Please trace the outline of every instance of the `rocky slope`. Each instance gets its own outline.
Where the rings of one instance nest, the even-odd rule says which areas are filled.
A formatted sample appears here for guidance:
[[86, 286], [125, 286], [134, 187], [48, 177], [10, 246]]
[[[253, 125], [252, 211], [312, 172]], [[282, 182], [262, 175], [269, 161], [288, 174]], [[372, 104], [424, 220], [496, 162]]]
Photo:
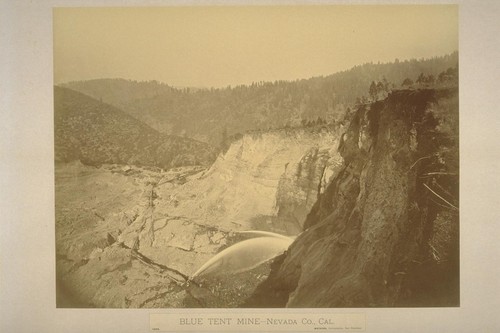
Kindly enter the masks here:
[[386, 100], [360, 106], [353, 118], [338, 148], [343, 160], [325, 191], [321, 195], [306, 219], [303, 232], [284, 255], [274, 261], [270, 275], [242, 306], [249, 307], [362, 307], [419, 306], [459, 306], [458, 214], [458, 88], [393, 91]]
[[[156, 209], [157, 204], [163, 200], [154, 192], [160, 180], [175, 187], [179, 179], [200, 171], [198, 168], [188, 167], [163, 173], [135, 167], [125, 171], [119, 165], [104, 165], [99, 168], [83, 165], [77, 161], [72, 163], [56, 165], [56, 211], [57, 307], [103, 307], [112, 308], [230, 306], [237, 298], [237, 287], [230, 283], [223, 288], [215, 282], [204, 288], [186, 284], [187, 276], [222, 247], [238, 239], [225, 233], [196, 224], [183, 217], [170, 216], [167, 212]], [[257, 270], [239, 278], [245, 284], [247, 295], [264, 275]], [[194, 247], [186, 245], [191, 237], [198, 238]], [[160, 231], [169, 231], [163, 236]]]

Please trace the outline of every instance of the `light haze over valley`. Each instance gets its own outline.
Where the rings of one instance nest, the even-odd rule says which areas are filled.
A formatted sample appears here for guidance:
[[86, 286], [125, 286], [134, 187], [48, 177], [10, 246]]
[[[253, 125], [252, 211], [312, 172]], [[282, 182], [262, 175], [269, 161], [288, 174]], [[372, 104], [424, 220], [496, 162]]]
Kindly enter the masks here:
[[458, 93], [458, 7], [453, 5], [397, 6], [245, 6], [133, 8], [54, 8], [54, 138], [55, 150], [57, 307], [155, 308], [190, 307], [352, 307], [459, 306]]

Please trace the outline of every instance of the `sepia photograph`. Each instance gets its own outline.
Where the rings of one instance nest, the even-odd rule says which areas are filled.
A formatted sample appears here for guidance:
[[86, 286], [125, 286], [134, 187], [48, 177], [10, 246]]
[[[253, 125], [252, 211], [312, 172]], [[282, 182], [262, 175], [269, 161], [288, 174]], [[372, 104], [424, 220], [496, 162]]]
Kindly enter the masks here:
[[458, 5], [291, 5], [287, 6], [229, 6], [53, 8], [55, 246], [56, 308], [325, 308], [460, 307], [459, 93]]

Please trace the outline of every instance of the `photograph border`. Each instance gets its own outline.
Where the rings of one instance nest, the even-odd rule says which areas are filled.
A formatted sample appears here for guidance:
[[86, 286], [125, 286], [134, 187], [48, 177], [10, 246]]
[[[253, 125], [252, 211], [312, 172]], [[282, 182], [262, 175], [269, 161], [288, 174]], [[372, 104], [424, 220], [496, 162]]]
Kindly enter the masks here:
[[[7, 162], [1, 165], [0, 173], [2, 184], [2, 210], [6, 223], [2, 223], [1, 241], [0, 302], [2, 331], [75, 332], [150, 332], [150, 314], [166, 313], [182, 315], [200, 313], [217, 315], [271, 312], [266, 309], [57, 309], [55, 303], [55, 278], [53, 104], [52, 8], [63, 6], [143, 6], [233, 4], [250, 4], [246, 2], [126, 1], [44, 1], [39, 3], [23, 1], [1, 2], [1, 40], [10, 46], [1, 55], [1, 74], [5, 79], [0, 85], [0, 91], [7, 92], [2, 99], [8, 112], [2, 114], [1, 152]], [[500, 150], [494, 136], [500, 119], [494, 98], [498, 90], [498, 39], [500, 6], [492, 2], [459, 2], [459, 18], [460, 122], [460, 198], [461, 304], [459, 308], [372, 308], [355, 310], [366, 315], [366, 332], [441, 332], [445, 331], [466, 332], [500, 329], [498, 315], [499, 275], [498, 254], [498, 231], [494, 223], [500, 214], [498, 199], [499, 178], [498, 167]], [[354, 309], [273, 309], [271, 313], [297, 313], [304, 314], [331, 313], [352, 313]], [[251, 4], [299, 4], [305, 2], [273, 2], [265, 1]], [[350, 4], [346, 1], [322, 1], [321, 4]], [[363, 4], [376, 4], [380, 1], [358, 1]], [[424, 3], [435, 4], [452, 3], [434, 1]], [[409, 2], [385, 2], [392, 3], [400, 4]]]

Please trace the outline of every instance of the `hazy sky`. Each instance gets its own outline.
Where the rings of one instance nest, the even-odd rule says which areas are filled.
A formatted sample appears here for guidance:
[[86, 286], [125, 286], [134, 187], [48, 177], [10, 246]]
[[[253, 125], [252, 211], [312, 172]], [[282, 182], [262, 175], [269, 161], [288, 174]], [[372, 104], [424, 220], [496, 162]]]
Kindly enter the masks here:
[[158, 80], [175, 86], [216, 87], [249, 83], [256, 81], [292, 80], [330, 74], [367, 62], [384, 62], [403, 59], [438, 56], [458, 50], [458, 7], [453, 5], [383, 6], [331, 6], [240, 6], [128, 8], [58, 8], [54, 10], [54, 83], [97, 78], [122, 78], [138, 80]]

